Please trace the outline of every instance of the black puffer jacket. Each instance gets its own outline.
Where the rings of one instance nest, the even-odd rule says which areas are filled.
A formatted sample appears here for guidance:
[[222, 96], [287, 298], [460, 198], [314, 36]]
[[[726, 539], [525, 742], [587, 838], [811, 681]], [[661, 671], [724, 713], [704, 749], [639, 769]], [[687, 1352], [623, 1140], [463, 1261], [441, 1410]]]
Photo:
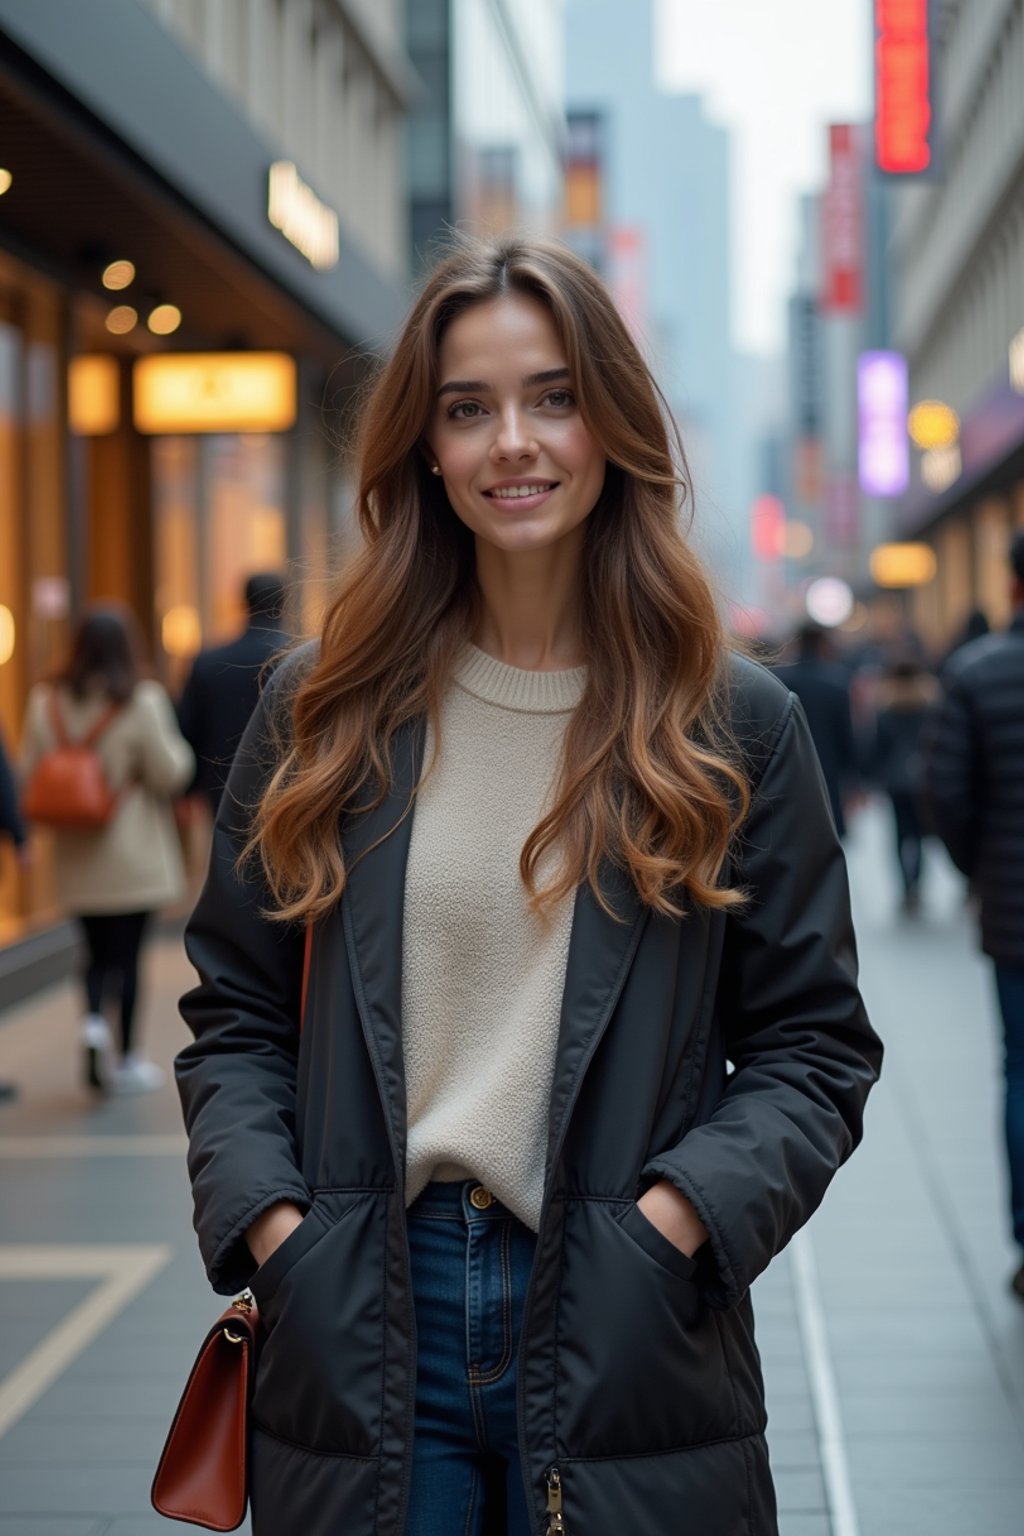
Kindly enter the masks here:
[[[796, 700], [758, 666], [737, 661], [732, 709], [757, 790], [734, 871], [750, 897], [738, 915], [692, 910], [681, 922], [650, 913], [611, 871], [603, 883], [622, 920], [611, 920], [583, 887], [576, 901], [551, 1102], [544, 1205], [522, 1331], [518, 1385], [524, 1476], [538, 1532], [546, 1530], [546, 1478], [560, 1470], [566, 1529], [596, 1536], [686, 1528], [705, 1536], [774, 1536], [777, 1518], [765, 1444], [763, 1392], [748, 1288], [818, 1204], [834, 1172], [860, 1138], [863, 1104], [881, 1057], [859, 997], [845, 873], [810, 736]], [[260, 916], [268, 892], [236, 875], [242, 807], [252, 804], [274, 760], [267, 727], [295, 668], [289, 663], [275, 676], [243, 740], [221, 810], [209, 880], [188, 929], [187, 947], [202, 979], [181, 1005], [196, 1038], [177, 1059], [201, 1247], [214, 1288], [228, 1293], [251, 1282], [266, 1330], [254, 1395], [253, 1532], [264, 1536], [402, 1536], [407, 1497], [417, 1356], [404, 1207], [406, 1115], [401, 1046], [401, 914], [411, 818], [400, 820], [419, 761], [423, 733], [409, 731], [396, 755], [395, 789], [380, 808], [341, 827], [351, 881], [339, 908], [317, 926], [304, 1031], [298, 1033], [303, 937]], [[665, 1176], [691, 1199], [712, 1235], [700, 1264], [665, 1267], [623, 1225], [642, 1189]], [[309, 1209], [303, 1222], [257, 1273], [243, 1236], [260, 1211], [285, 1198]]]
[[1020, 611], [1007, 632], [987, 635], [956, 650], [942, 674], [943, 694], [926, 724], [923, 743], [922, 801], [929, 822], [941, 836], [958, 868], [969, 877], [981, 907], [982, 948], [991, 958], [1007, 963], [1024, 966], [1024, 613]]

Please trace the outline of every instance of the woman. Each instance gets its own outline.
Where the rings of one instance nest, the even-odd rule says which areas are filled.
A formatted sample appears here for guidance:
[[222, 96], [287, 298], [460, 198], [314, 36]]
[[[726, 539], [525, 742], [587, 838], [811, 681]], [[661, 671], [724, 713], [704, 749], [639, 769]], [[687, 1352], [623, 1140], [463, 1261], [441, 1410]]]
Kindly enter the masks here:
[[[363, 550], [345, 576], [319, 640], [278, 669], [243, 740], [219, 820], [210, 875], [186, 939], [202, 981], [182, 1002], [196, 1041], [178, 1056], [201, 1248], [216, 1290], [252, 1285], [265, 1332], [253, 1403], [253, 1529], [257, 1536], [423, 1536], [488, 1530], [611, 1533], [691, 1527], [703, 1536], [766, 1536], [776, 1528], [748, 1286], [811, 1211], [856, 1139], [880, 1053], [858, 997], [844, 870], [804, 722], [791, 697], [757, 666], [728, 658], [706, 577], [678, 529], [678, 480], [652, 380], [605, 291], [586, 265], [556, 244], [512, 238], [493, 245], [465, 242], [431, 276], [365, 408], [359, 451]], [[305, 931], [311, 960], [300, 1035]]]
[[[86, 1010], [80, 1029], [86, 1083], [94, 1092], [146, 1092], [161, 1086], [163, 1071], [139, 1052], [135, 1025], [140, 950], [149, 914], [182, 900], [186, 892], [183, 865], [170, 799], [187, 785], [194, 770], [194, 756], [178, 730], [170, 700], [160, 683], [141, 676], [135, 622], [129, 611], [105, 606], [89, 612], [77, 627], [67, 663], [50, 682], [38, 685], [29, 694], [21, 765], [26, 784], [42, 756], [64, 740], [78, 744], [93, 735], [106, 782], [116, 796], [112, 819], [96, 830], [54, 832], [55, 877], [59, 896], [81, 925], [86, 955], [84, 978]], [[116, 1052], [103, 1007], [108, 995], [116, 1000], [119, 1029]]]
[[893, 818], [894, 848], [902, 889], [902, 911], [911, 917], [919, 912], [925, 829], [918, 805], [920, 761], [919, 748], [921, 733], [930, 707], [938, 692], [936, 681], [917, 660], [908, 656], [889, 663], [879, 688], [875, 738], [875, 780], [890, 801]]

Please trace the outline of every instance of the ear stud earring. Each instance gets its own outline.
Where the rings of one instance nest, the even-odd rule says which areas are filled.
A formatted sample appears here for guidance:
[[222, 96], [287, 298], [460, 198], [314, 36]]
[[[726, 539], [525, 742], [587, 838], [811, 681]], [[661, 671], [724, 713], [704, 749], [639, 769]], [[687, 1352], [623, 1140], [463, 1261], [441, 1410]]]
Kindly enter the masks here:
[[431, 472], [435, 475], [440, 475], [442, 471], [439, 464], [436, 463], [431, 466]]

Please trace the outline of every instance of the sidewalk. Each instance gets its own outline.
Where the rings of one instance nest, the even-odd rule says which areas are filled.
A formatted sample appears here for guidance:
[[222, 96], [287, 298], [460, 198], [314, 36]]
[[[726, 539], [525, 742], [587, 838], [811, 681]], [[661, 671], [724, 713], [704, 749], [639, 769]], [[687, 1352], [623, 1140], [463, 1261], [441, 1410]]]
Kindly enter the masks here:
[[[987, 970], [976, 955], [957, 884], [938, 854], [931, 860], [927, 915], [912, 925], [895, 918], [883, 819], [872, 811], [856, 826], [850, 849], [867, 1000], [888, 1048], [885, 1072], [870, 1106], [865, 1145], [838, 1178], [822, 1211], [757, 1286], [759, 1329], [769, 1394], [770, 1437], [780, 1499], [782, 1536], [1014, 1536], [1024, 1529], [1024, 1310], [1005, 1290], [1014, 1255], [1005, 1235], [1003, 1177], [998, 1133], [999, 1061]], [[217, 1308], [201, 1270], [193, 1240], [175, 1091], [91, 1108], [77, 1087], [73, 994], [61, 987], [0, 1024], [0, 1076], [19, 1080], [23, 1096], [0, 1115], [0, 1536], [165, 1536], [173, 1528], [149, 1512], [147, 1488], [190, 1355]], [[189, 973], [176, 943], [150, 952], [144, 1037], [166, 1067], [185, 1036], [174, 1005]]]

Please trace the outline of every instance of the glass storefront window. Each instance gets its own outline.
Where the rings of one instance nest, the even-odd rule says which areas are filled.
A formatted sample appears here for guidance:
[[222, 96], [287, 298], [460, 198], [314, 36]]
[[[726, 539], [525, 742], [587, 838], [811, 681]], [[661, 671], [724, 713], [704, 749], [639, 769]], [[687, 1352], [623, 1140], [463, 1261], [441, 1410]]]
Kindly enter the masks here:
[[165, 677], [173, 693], [181, 688], [196, 650], [228, 640], [244, 625], [243, 585], [247, 576], [256, 571], [286, 571], [288, 544], [285, 504], [285, 438], [253, 434], [155, 438], [152, 444], [152, 488], [155, 524], [155, 627], [163, 653]]
[[[68, 640], [70, 589], [68, 558], [68, 513], [65, 492], [65, 434], [59, 378], [65, 359], [61, 290], [26, 267], [0, 252], [0, 725], [7, 750], [16, 759], [28, 689], [63, 656]], [[32, 870], [18, 871], [7, 839], [0, 841], [0, 944], [17, 937], [28, 927], [56, 916], [47, 837], [38, 836]]]

